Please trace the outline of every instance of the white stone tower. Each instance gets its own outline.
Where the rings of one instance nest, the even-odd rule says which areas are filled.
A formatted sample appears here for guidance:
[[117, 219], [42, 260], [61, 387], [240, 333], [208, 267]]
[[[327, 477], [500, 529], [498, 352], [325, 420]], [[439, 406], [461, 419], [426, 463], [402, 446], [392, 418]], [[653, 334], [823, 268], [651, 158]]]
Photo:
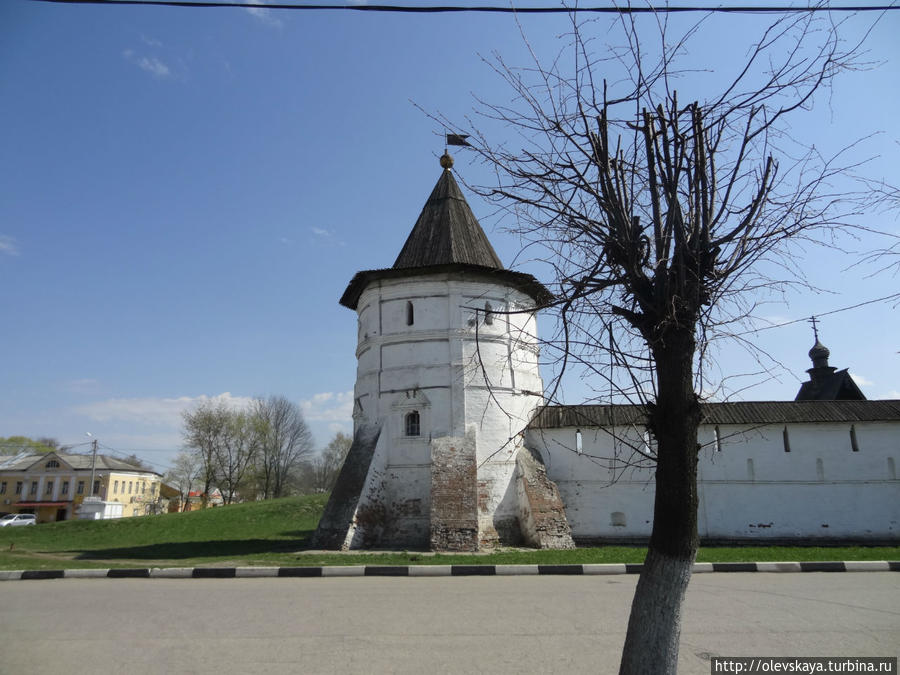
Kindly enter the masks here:
[[542, 400], [534, 308], [552, 297], [534, 277], [505, 269], [466, 202], [451, 172], [452, 160], [446, 153], [440, 160], [444, 170], [392, 268], [357, 272], [339, 302], [358, 313], [357, 379], [355, 387], [354, 442], [312, 544], [321, 548], [410, 547], [469, 551], [501, 542], [518, 542], [529, 538], [524, 521], [535, 520], [516, 481], [522, 472], [516, 457], [523, 447], [525, 427]]

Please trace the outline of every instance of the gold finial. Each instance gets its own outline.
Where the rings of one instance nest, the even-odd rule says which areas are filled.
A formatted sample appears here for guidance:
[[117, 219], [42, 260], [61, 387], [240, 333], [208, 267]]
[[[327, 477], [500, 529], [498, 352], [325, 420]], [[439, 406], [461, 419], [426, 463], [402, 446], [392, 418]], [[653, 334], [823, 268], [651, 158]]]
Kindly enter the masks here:
[[445, 153], [440, 157], [440, 163], [441, 167], [447, 170], [451, 169], [453, 167], [454, 161], [451, 155], [445, 149]]

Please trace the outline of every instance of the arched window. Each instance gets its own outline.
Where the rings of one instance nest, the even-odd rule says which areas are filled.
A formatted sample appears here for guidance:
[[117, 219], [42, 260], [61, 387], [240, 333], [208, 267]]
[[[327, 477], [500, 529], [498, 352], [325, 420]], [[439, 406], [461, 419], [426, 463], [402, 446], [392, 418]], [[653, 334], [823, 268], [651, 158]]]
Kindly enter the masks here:
[[405, 417], [405, 436], [419, 436], [421, 432], [420, 425], [420, 416], [418, 411], [410, 411]]
[[414, 307], [412, 302], [408, 300], [406, 308], [406, 321], [407, 325], [412, 326], [414, 323]]
[[485, 314], [485, 325], [493, 325], [493, 313], [491, 304], [489, 302], [485, 302], [484, 310]]
[[60, 464], [57, 460], [50, 460], [46, 463], [45, 468], [48, 469], [55, 468], [59, 468]]

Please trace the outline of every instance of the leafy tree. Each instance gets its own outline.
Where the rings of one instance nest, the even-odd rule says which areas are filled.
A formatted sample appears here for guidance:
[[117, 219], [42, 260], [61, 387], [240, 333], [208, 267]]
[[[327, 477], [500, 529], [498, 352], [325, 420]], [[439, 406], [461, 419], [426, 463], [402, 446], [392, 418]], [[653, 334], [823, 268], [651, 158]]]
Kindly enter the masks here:
[[333, 489], [352, 443], [352, 437], [338, 431], [335, 436], [313, 461], [311, 465], [313, 488], [317, 491], [326, 492]]
[[185, 447], [193, 453], [199, 465], [198, 476], [199, 483], [202, 487], [202, 500], [205, 508], [211, 489], [217, 482], [219, 458], [224, 451], [224, 445], [231, 426], [232, 411], [223, 403], [208, 400], [200, 403], [194, 408], [183, 413], [183, 428], [182, 433]]
[[180, 494], [182, 511], [187, 510], [190, 493], [197, 485], [201, 472], [201, 467], [197, 454], [186, 450], [181, 450], [174, 459], [172, 467], [164, 476], [164, 482], [178, 490]]
[[7, 438], [0, 437], [0, 455], [15, 455], [24, 452], [45, 454], [53, 451], [59, 448], [59, 443], [55, 439], [43, 437], [37, 440], [34, 440], [24, 436], [11, 436]]
[[263, 434], [259, 420], [253, 414], [243, 411], [229, 411], [225, 427], [214, 452], [215, 471], [225, 505], [233, 503], [239, 494], [239, 490], [248, 472], [253, 465], [258, 454]]

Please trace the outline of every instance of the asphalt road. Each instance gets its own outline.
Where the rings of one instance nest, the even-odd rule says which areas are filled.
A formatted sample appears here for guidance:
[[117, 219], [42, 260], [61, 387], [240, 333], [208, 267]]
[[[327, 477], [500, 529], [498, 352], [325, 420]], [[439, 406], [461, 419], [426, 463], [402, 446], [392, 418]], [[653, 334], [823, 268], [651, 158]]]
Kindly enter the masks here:
[[[383, 578], [299, 578], [202, 580], [132, 579], [13, 581], [0, 583], [0, 674], [191, 673], [239, 674], [276, 673], [616, 673], [636, 576], [618, 576]], [[695, 574], [687, 595], [680, 661], [680, 673], [709, 673], [711, 655], [734, 656], [897, 656], [900, 643], [900, 574], [889, 573]]]

